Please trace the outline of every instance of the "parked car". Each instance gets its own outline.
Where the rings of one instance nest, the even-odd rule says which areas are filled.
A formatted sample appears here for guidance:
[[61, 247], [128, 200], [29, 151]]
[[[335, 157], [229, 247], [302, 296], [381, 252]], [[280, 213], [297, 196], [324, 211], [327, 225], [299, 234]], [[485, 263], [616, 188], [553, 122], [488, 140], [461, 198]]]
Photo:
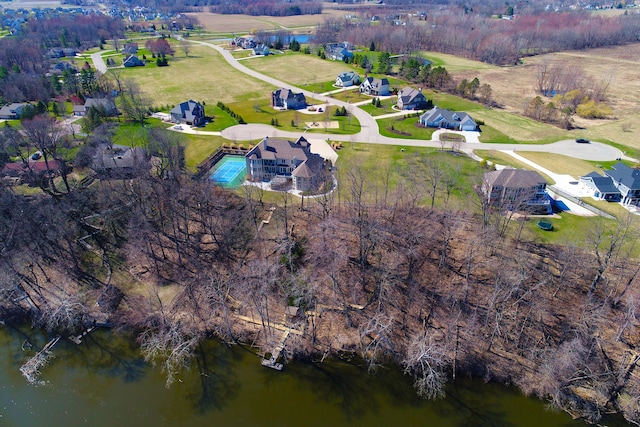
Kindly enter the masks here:
[[591, 142], [587, 139], [583, 138], [578, 138], [574, 141], [577, 143], [589, 143]]

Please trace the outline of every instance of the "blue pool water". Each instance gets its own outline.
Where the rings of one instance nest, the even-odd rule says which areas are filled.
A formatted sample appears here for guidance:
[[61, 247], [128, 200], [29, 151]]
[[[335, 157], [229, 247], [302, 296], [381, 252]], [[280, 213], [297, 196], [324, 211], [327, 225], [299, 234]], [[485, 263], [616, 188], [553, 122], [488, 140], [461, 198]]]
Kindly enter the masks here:
[[209, 179], [213, 181], [216, 184], [228, 188], [234, 188], [239, 186], [244, 181], [246, 174], [246, 162], [243, 156], [226, 155], [215, 165]]

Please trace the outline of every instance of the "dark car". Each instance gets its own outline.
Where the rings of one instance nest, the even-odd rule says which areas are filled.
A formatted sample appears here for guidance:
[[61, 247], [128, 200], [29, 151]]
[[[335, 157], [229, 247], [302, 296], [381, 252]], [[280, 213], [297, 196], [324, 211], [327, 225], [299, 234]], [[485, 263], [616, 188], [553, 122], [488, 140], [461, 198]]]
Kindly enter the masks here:
[[577, 143], [582, 143], [584, 144], [589, 143], [591, 142], [587, 139], [583, 138], [578, 138], [574, 141]]

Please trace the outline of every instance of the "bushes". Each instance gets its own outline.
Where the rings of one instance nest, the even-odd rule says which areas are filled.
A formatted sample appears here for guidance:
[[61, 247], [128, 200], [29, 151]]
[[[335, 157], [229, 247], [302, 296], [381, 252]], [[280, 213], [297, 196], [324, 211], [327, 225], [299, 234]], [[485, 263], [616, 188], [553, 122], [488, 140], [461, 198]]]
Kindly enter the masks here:
[[223, 103], [220, 101], [218, 101], [217, 106], [219, 108], [226, 112], [233, 118], [237, 120], [239, 124], [246, 124], [246, 123], [243, 118], [234, 112], [228, 107]]

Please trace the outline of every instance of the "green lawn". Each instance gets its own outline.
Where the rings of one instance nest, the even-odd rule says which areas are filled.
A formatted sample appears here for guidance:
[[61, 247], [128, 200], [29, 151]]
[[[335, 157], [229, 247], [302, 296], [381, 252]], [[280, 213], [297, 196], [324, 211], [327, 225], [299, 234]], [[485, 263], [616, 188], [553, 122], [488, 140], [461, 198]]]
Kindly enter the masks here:
[[437, 129], [433, 128], [419, 127], [415, 124], [419, 122], [419, 118], [414, 116], [409, 117], [399, 116], [400, 117], [395, 117], [377, 120], [378, 125], [381, 135], [395, 138], [431, 140], [433, 134]]
[[373, 106], [373, 103], [360, 106], [361, 109], [369, 113], [370, 115], [375, 116], [383, 115], [397, 112], [399, 111], [392, 108], [397, 103], [397, 99], [398, 98], [394, 97], [389, 99], [381, 100], [381, 107]]
[[264, 98], [273, 90], [273, 86], [239, 72], [232, 67], [213, 49], [202, 46], [192, 46], [189, 57], [185, 57], [181, 52], [176, 53], [175, 57], [169, 58], [169, 67], [137, 67], [126, 69], [120, 69], [123, 77], [132, 78], [139, 84], [141, 89], [150, 99], [152, 105], [176, 105], [188, 99], [200, 100], [214, 105], [219, 101], [227, 103]]
[[[306, 114], [293, 110], [276, 110], [271, 107], [269, 99], [263, 99], [239, 102], [228, 104], [229, 108], [244, 119], [248, 123], [256, 123], [271, 124], [276, 121], [279, 128], [283, 130], [292, 131], [300, 131], [306, 129], [306, 122], [316, 122], [321, 124], [318, 128], [309, 130], [311, 132], [343, 134], [352, 134], [360, 132], [360, 125], [355, 117], [336, 117], [334, 114], [336, 107], [329, 107], [325, 113], [319, 114]], [[336, 129], [329, 128], [325, 130], [322, 124], [325, 120], [332, 121], [338, 121], [340, 124], [340, 128]], [[308, 99], [309, 104], [320, 103], [316, 100]]]
[[346, 102], [352, 103], [356, 103], [364, 101], [371, 101], [373, 97], [360, 93], [358, 89], [358, 86], [354, 86], [353, 89], [341, 92], [331, 95], [332, 98]]
[[224, 143], [227, 141], [224, 138], [215, 136], [195, 135], [186, 135], [185, 148], [185, 165], [189, 171], [194, 172], [197, 170], [197, 166], [204, 161], [204, 160]]
[[216, 106], [205, 105], [205, 114], [208, 116], [213, 116], [213, 121], [208, 123], [202, 130], [209, 131], [221, 131], [226, 128], [234, 125], [239, 124], [237, 120], [230, 116], [230, 114]]
[[[339, 158], [337, 164], [337, 178], [339, 182], [339, 197], [347, 201], [349, 188], [349, 172], [355, 168], [360, 168], [367, 178], [365, 185], [367, 196], [373, 200], [383, 198], [386, 192], [391, 199], [393, 193], [401, 187], [405, 195], [414, 190], [408, 183], [410, 180], [417, 185], [425, 187], [415, 190], [419, 194], [419, 200], [421, 204], [425, 205], [431, 204], [426, 192], [426, 180], [420, 174], [415, 172], [413, 164], [417, 160], [438, 162], [448, 171], [453, 180], [453, 186], [448, 203], [449, 207], [476, 213], [480, 212], [478, 199], [473, 187], [480, 183], [483, 171], [477, 162], [464, 155], [445, 152], [432, 148], [409, 147], [352, 143], [344, 143], [342, 148], [339, 152]], [[446, 195], [444, 191], [438, 190], [436, 205], [444, 208]], [[392, 203], [388, 198], [387, 203]]]

